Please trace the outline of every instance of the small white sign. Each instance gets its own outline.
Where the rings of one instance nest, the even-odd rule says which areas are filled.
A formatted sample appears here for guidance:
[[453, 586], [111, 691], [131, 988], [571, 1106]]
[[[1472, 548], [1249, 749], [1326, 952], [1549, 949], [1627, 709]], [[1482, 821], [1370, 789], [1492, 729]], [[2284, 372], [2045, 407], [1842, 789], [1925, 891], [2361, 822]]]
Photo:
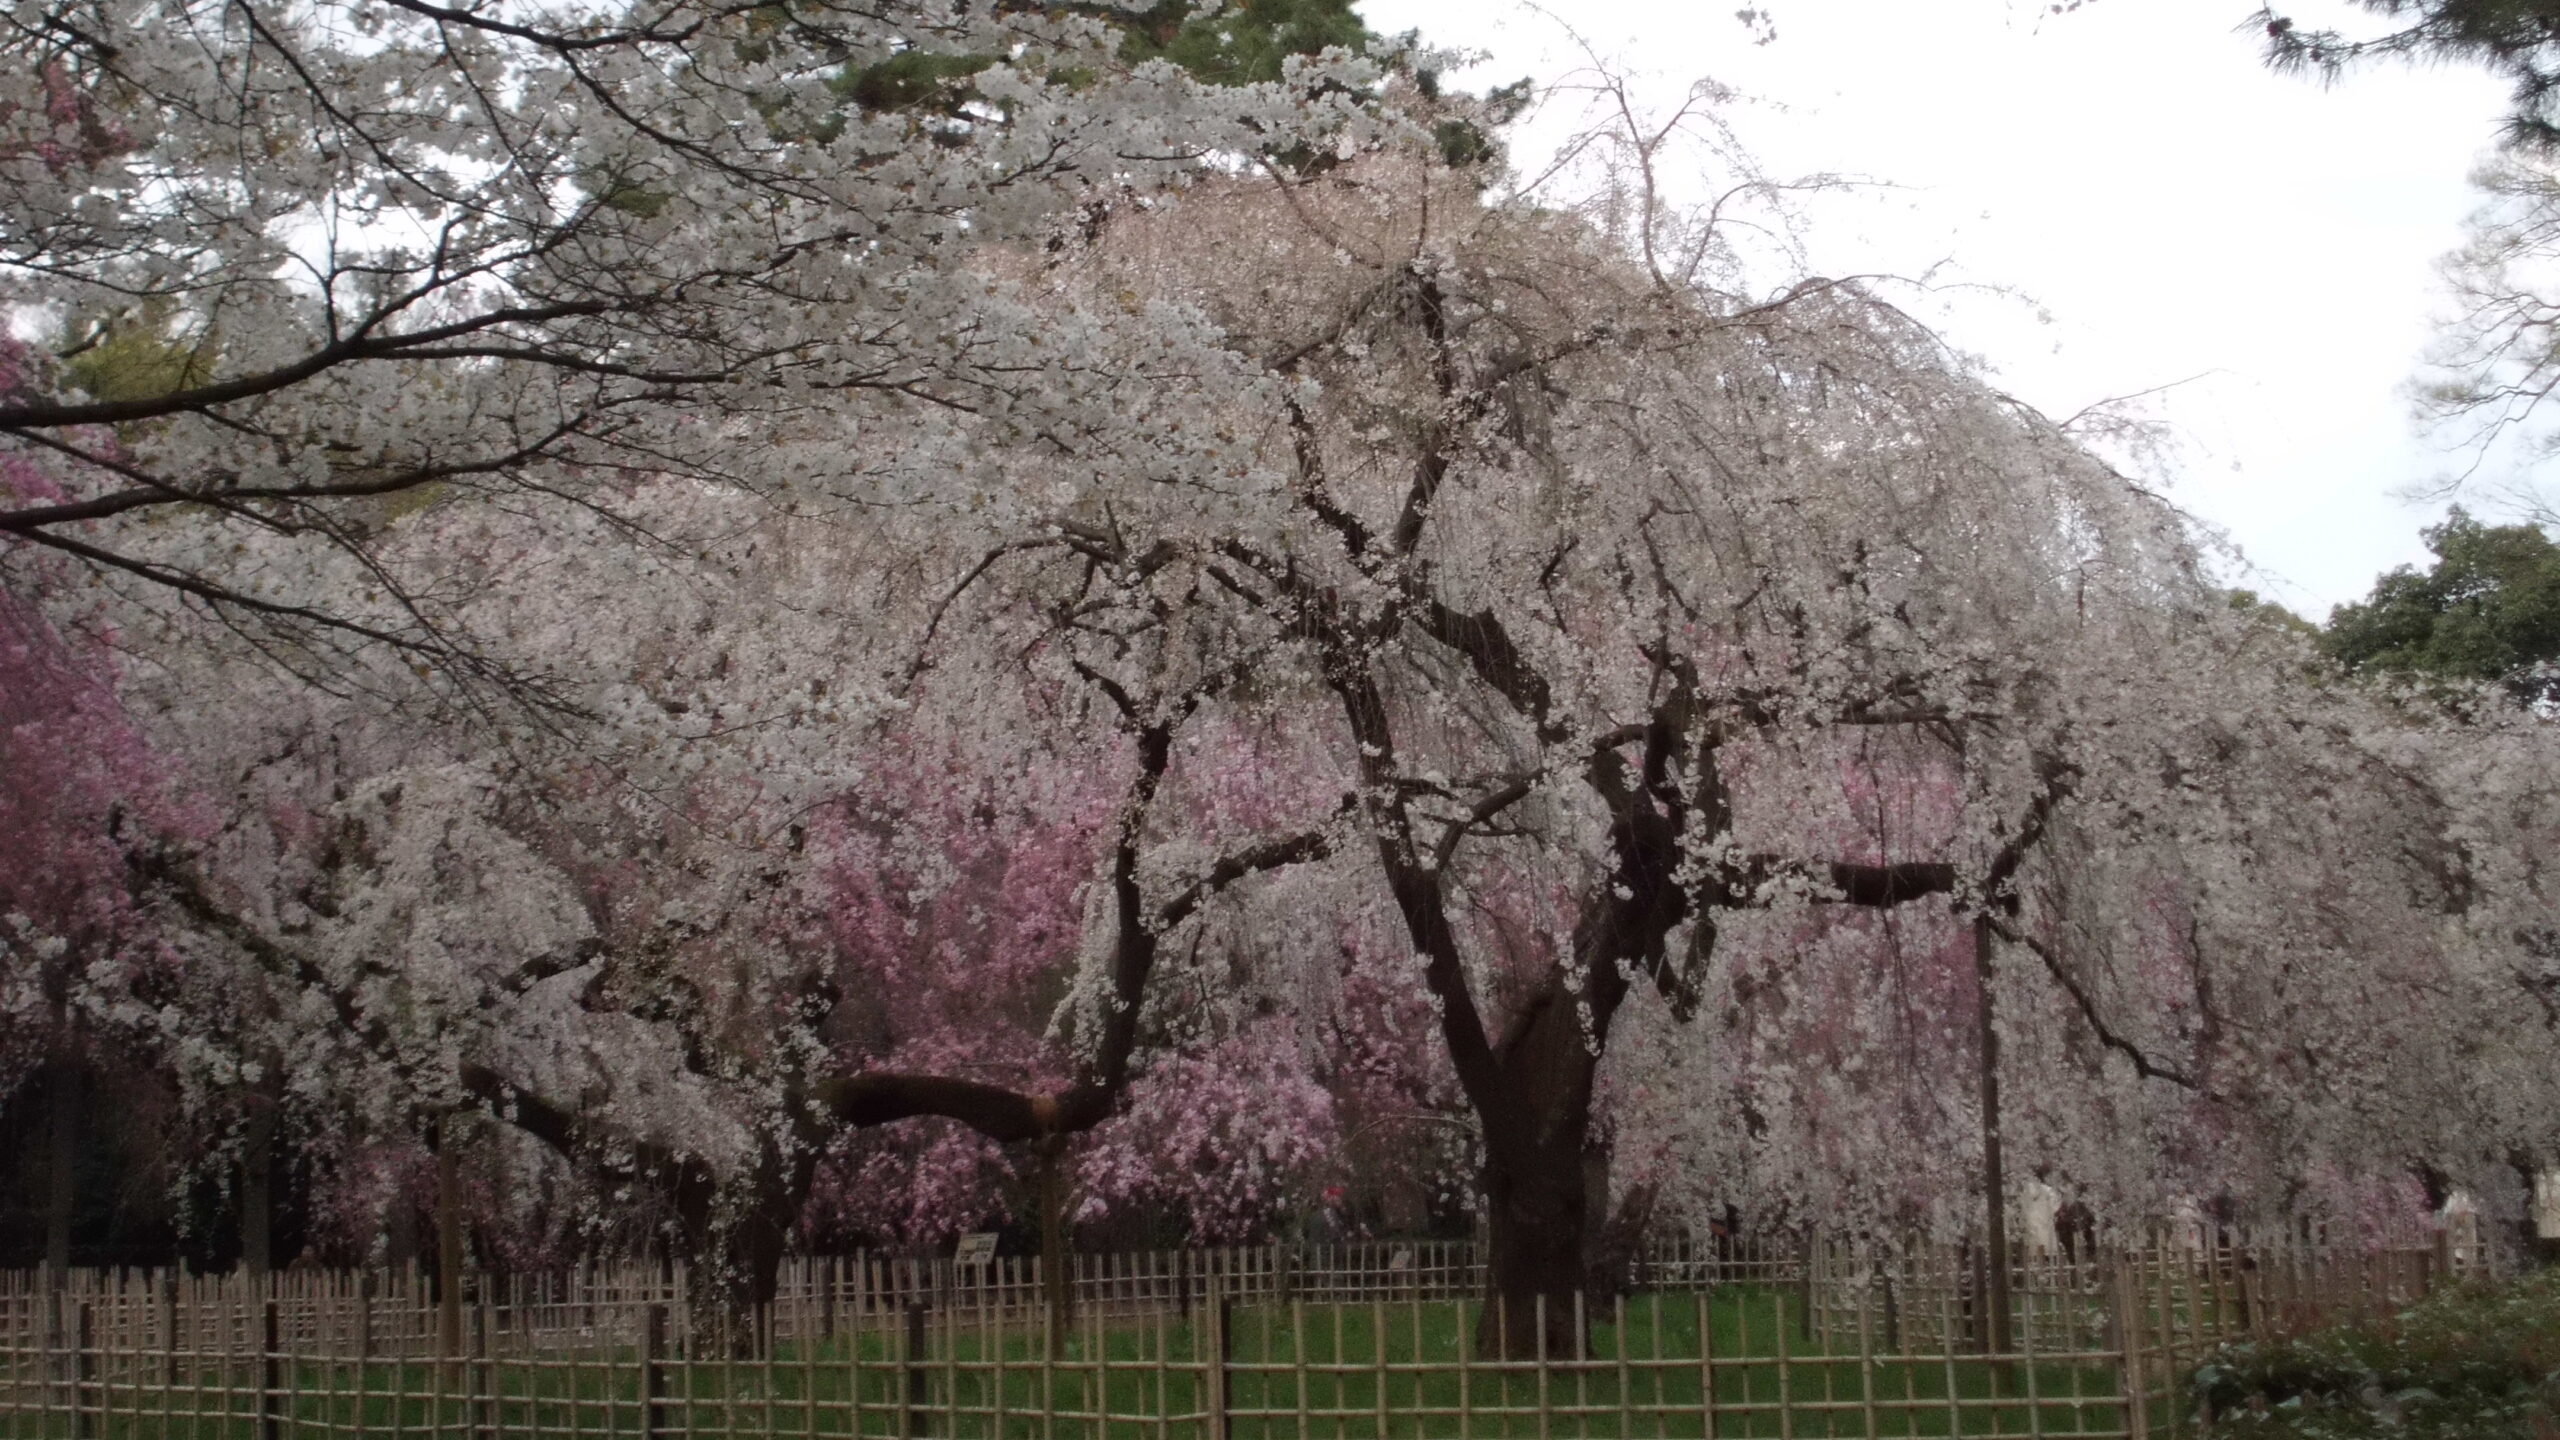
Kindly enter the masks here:
[[1387, 1267], [1390, 1272], [1403, 1272], [1412, 1269], [1414, 1260], [1414, 1252], [1410, 1246], [1399, 1246], [1391, 1252]]
[[955, 1262], [965, 1269], [985, 1266], [994, 1260], [998, 1236], [993, 1232], [972, 1232], [960, 1236], [955, 1253]]

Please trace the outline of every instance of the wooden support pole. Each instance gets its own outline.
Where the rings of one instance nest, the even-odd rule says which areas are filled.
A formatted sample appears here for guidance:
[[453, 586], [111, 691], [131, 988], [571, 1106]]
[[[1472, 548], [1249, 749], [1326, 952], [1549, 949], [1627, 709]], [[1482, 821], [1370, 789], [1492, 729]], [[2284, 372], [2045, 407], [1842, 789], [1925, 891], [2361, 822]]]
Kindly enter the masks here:
[[821, 1319], [819, 1340], [832, 1342], [836, 1327], [836, 1295], [841, 1265], [840, 1257], [828, 1256], [816, 1268], [817, 1281], [821, 1287]]
[[274, 1087], [270, 1080], [249, 1096], [249, 1108], [240, 1164], [240, 1216], [241, 1263], [253, 1279], [264, 1279], [272, 1270], [272, 1250], [275, 1226], [273, 1189], [278, 1100], [266, 1092]]
[[1977, 994], [1983, 1197], [1986, 1209], [1986, 1282], [1982, 1298], [1985, 1354], [2008, 1350], [2012, 1326], [2011, 1261], [2007, 1224], [2000, 1081], [2000, 1048], [1996, 1022], [1996, 952], [1990, 917], [1986, 912], [1973, 919], [1973, 939]]
[[1800, 1253], [1798, 1310], [1800, 1338], [1809, 1343], [1814, 1340], [1816, 1323], [1815, 1314], [1818, 1290], [1817, 1272], [1820, 1261], [1820, 1243], [1817, 1231], [1808, 1226], [1800, 1235]]
[[640, 1398], [642, 1435], [650, 1440], [666, 1432], [663, 1405], [667, 1392], [665, 1372], [662, 1365], [667, 1349], [668, 1325], [667, 1305], [653, 1302], [646, 1306], [641, 1352]]
[[1233, 1318], [1230, 1301], [1213, 1275], [1209, 1282], [1205, 1313], [1210, 1328], [1205, 1348], [1207, 1410], [1210, 1440], [1231, 1440], [1229, 1365], [1232, 1357]]
[[45, 1166], [46, 1190], [44, 1267], [55, 1289], [67, 1282], [71, 1256], [71, 1234], [76, 1213], [78, 1161], [81, 1137], [82, 1069], [66, 1058], [50, 1067], [44, 1077], [50, 1151]]
[[491, 1349], [491, 1306], [484, 1298], [472, 1311], [471, 1360], [467, 1368], [472, 1431], [475, 1440], [493, 1440], [496, 1433], [497, 1389], [496, 1368]]
[[436, 1196], [438, 1243], [438, 1354], [450, 1364], [460, 1356], [463, 1346], [462, 1296], [463, 1232], [458, 1154], [461, 1126], [456, 1116], [448, 1115], [439, 1119], [436, 1152]]
[[1062, 1140], [1051, 1136], [1041, 1142], [1039, 1150], [1039, 1180], [1041, 1196], [1042, 1248], [1042, 1275], [1049, 1318], [1047, 1341], [1051, 1360], [1063, 1358], [1063, 1348], [1072, 1318], [1072, 1264], [1066, 1240], [1065, 1210], [1067, 1201]]
[[910, 1300], [906, 1308], [902, 1361], [904, 1374], [901, 1396], [899, 1434], [902, 1440], [913, 1440], [931, 1433], [926, 1411], [930, 1399], [929, 1376], [926, 1362], [928, 1353], [927, 1307], [921, 1300]]
[[159, 1349], [161, 1353], [160, 1375], [164, 1388], [174, 1388], [177, 1378], [178, 1330], [180, 1283], [177, 1271], [173, 1268], [162, 1273], [159, 1278]]
[[279, 1302], [269, 1294], [262, 1304], [262, 1340], [260, 1369], [259, 1440], [280, 1440], [286, 1399]]
[[75, 1346], [72, 1399], [75, 1435], [83, 1440], [100, 1432], [98, 1418], [104, 1407], [103, 1391], [98, 1385], [97, 1340], [93, 1310], [89, 1302], [83, 1301], [78, 1304], [74, 1337]]

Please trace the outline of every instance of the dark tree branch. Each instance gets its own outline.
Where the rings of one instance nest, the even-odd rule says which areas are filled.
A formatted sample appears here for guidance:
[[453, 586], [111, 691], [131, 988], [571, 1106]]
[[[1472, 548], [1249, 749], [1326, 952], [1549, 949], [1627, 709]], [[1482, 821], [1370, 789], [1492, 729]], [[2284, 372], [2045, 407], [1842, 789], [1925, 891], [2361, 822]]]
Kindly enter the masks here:
[[2200, 1082], [2188, 1072], [2154, 1059], [2138, 1045], [2109, 1027], [2087, 989], [2053, 950], [2040, 939], [2016, 928], [2001, 916], [1988, 914], [1984, 917], [1995, 935], [2036, 955], [2049, 975], [2061, 986], [2102, 1046], [2126, 1056], [2141, 1077], [2160, 1079], [2189, 1090], [2202, 1090]]
[[543, 306], [502, 308], [425, 330], [382, 334], [362, 328], [290, 364], [254, 374], [161, 395], [81, 403], [34, 402], [0, 406], [0, 431], [119, 424], [203, 411], [288, 388], [336, 366], [356, 362], [405, 358], [406, 351], [503, 325], [530, 324], [610, 313], [617, 306], [603, 301], [579, 301]]

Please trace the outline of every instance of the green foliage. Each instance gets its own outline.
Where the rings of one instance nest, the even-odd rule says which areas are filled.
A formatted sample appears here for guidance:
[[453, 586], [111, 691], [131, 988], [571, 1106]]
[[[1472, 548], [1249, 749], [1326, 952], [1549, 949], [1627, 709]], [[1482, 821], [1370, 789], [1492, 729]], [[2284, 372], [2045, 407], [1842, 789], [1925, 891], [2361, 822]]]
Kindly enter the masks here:
[[[1289, 56], [1315, 54], [1332, 47], [1375, 52], [1381, 39], [1360, 20], [1350, 0], [1245, 0], [1218, 6], [1205, 0], [1159, 0], [1146, 10], [1098, 9], [1090, 11], [1123, 30], [1122, 57], [1133, 63], [1161, 58], [1212, 84], [1241, 85], [1278, 81]], [[905, 111], [958, 117], [978, 98], [971, 79], [993, 62], [992, 57], [907, 52], [842, 74], [833, 84], [838, 94], [867, 112]], [[1451, 118], [1438, 122], [1434, 133], [1445, 159], [1454, 166], [1472, 165], [1493, 157], [1498, 147], [1477, 120]], [[1531, 100], [1531, 82], [1523, 80], [1487, 93], [1484, 116], [1497, 126], [1515, 117]], [[1424, 70], [1414, 77], [1425, 96], [1438, 96], [1438, 75]], [[1273, 158], [1295, 169], [1319, 163], [1316, 156], [1280, 155]]]
[[2215, 1416], [2212, 1434], [2237, 1440], [2352, 1440], [2384, 1436], [2422, 1440], [2541, 1440], [2560, 1429], [2560, 1270], [2547, 1269], [2501, 1287], [2446, 1290], [2395, 1316], [2288, 1340], [2225, 1344], [2192, 1374], [2193, 1398]]
[[1277, 80], [1288, 55], [1310, 55], [1332, 46], [1365, 50], [1376, 38], [1354, 12], [1351, 0], [1248, 0], [1216, 9], [1193, 0], [1159, 0], [1153, 7], [1133, 13], [1115, 12], [1117, 22], [1128, 27], [1121, 54], [1132, 61], [1163, 57], [1209, 83], [1238, 85]]
[[[1377, 39], [1355, 15], [1349, 0], [1248, 0], [1219, 9], [1195, 0], [1160, 0], [1150, 8], [1134, 11], [1113, 7], [1092, 7], [1089, 12], [1123, 30], [1122, 56], [1133, 63], [1162, 58], [1215, 85], [1241, 85], [1278, 80], [1287, 56], [1313, 54], [1333, 45], [1362, 50]], [[846, 72], [834, 82], [837, 92], [866, 111], [921, 111], [955, 116], [977, 96], [970, 79], [993, 63], [995, 57], [910, 51]]]
[[2236, 588], [2227, 592], [2226, 599], [2231, 609], [2259, 624], [2306, 636], [2317, 636], [2318, 628], [2281, 604], [2265, 599], [2250, 589]]
[[641, 218], [654, 218], [664, 211], [671, 198], [665, 191], [640, 186], [615, 183], [601, 190], [598, 201], [603, 206]]
[[2425, 573], [2406, 565], [2380, 578], [2365, 602], [2338, 607], [2321, 639], [2322, 649], [2351, 669], [2376, 673], [2504, 683], [2523, 700], [2560, 700], [2560, 558], [2560, 547], [2533, 525], [2485, 526], [2456, 508], [2442, 524], [2422, 532], [2438, 561]]
[[63, 364], [67, 377], [94, 398], [109, 401], [150, 398], [170, 394], [204, 382], [211, 377], [216, 347], [212, 337], [187, 337], [165, 305], [121, 316], [101, 330], [67, 344]]
[[970, 79], [994, 63], [994, 57], [908, 51], [873, 64], [848, 71], [833, 81], [834, 90], [866, 111], [918, 110], [955, 114], [975, 96]]
[[[1454, 167], [1468, 167], [1491, 158], [1498, 152], [1494, 141], [1472, 120], [1451, 117], [1435, 125], [1434, 136], [1445, 162]], [[1485, 118], [1497, 126], [1508, 123], [1526, 109], [1534, 94], [1533, 82], [1525, 79], [1491, 89], [1484, 98]], [[1425, 70], [1415, 77], [1426, 95], [1437, 97], [1438, 76]]]
[[[1333, 46], [1365, 50], [1378, 39], [1356, 16], [1349, 0], [1248, 0], [1219, 7], [1200, 0], [1160, 0], [1149, 8], [1082, 7], [1123, 31], [1122, 57], [1133, 63], [1162, 58], [1213, 84], [1242, 85], [1279, 80], [1289, 55], [1311, 55]], [[832, 86], [846, 101], [868, 112], [906, 112], [960, 118], [980, 98], [972, 79], [995, 61], [993, 56], [940, 54], [912, 51], [842, 73]], [[1280, 156], [1283, 163], [1302, 166], [1310, 157]], [[1051, 78], [1073, 85], [1081, 77], [1064, 72]]]
[[2268, 38], [2268, 62], [2280, 69], [2309, 69], [2333, 75], [2348, 65], [2369, 57], [2396, 56], [2424, 61], [2450, 60], [2478, 65], [2511, 82], [2511, 108], [2504, 125], [2508, 141], [2537, 148], [2560, 146], [2560, 0], [2355, 0], [2365, 10], [2394, 22], [2398, 28], [2376, 37], [2352, 40], [2333, 30], [2307, 30], [2270, 8], [2258, 12]]

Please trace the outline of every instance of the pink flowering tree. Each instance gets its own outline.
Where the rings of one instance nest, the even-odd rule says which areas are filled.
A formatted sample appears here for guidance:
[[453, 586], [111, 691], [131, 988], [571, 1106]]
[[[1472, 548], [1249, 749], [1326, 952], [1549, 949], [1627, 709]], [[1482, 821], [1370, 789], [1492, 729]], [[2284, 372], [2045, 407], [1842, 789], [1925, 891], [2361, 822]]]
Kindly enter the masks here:
[[[1491, 1226], [1493, 1313], [1557, 1325], [1492, 1324], [1488, 1349], [1555, 1347], [1610, 1216], [1608, 1172], [1625, 1157], [1621, 1202], [1734, 1135], [1822, 1142], [1751, 1171], [1772, 1214], [1898, 1213], [2001, 1191], [2000, 1152], [2080, 1165], [2116, 1136], [2204, 1175], [2252, 1136], [2301, 1136], [2346, 1164], [2377, 1118], [2486, 1095], [2535, 1052], [2488, 1000], [2518, 994], [2550, 896], [2535, 837], [2549, 738], [2506, 715], [2443, 722], [2334, 685], [2222, 603], [2180, 516], [1965, 370], [1867, 285], [1751, 276], [1728, 229], [1659, 208], [1640, 136], [1588, 206], [1500, 188], [1390, 125], [1333, 111], [1335, 167], [1247, 178], [1168, 160], [1061, 231], [1076, 155], [1179, 134], [1210, 100], [1172, 77], [1105, 64], [1093, 85], [991, 70], [1015, 118], [1057, 107], [1066, 150], [1025, 155], [1022, 210], [986, 177], [1030, 130], [989, 125], [945, 156], [892, 145], [887, 171], [810, 163], [790, 134], [724, 121], [635, 144], [641, 171], [592, 207], [608, 260], [665, 256], [679, 276], [638, 315], [498, 317], [475, 290], [465, 356], [359, 285], [382, 354], [332, 349], [332, 296], [245, 282], [219, 327], [221, 380], [104, 409], [56, 384], [0, 421], [40, 440], [114, 420], [152, 444], [132, 485], [90, 451], [69, 496], [0, 514], [0, 530], [89, 565], [157, 624], [168, 666], [228, 667], [285, 623], [341, 697], [265, 717], [253, 686], [164, 685], [159, 716], [223, 696], [225, 773], [277, 777], [209, 856], [187, 919], [277, 989], [272, 1031], [302, 1084], [422, 1117], [476, 1111], [545, 1145], [600, 1195], [651, 1198], [725, 1309], [755, 1304], [812, 1201], [911, 1239], [983, 1213], [1023, 1148], [1106, 1204], [1175, 1207], [1203, 1234], [1242, 1234], [1382, 1135], [1443, 1134], [1429, 1170], [1465, 1166]], [[612, 267], [562, 274], [520, 221], [557, 199], [552, 110], [502, 116], [533, 150], [491, 263], [544, 305], [573, 304]], [[807, 87], [788, 60], [648, 29], [612, 43], [692, 58], [648, 83]], [[1099, 54], [1096, 31], [974, 11], [1029, 63]], [[2548, 1121], [2495, 1108], [2472, 1130], [2405, 1128], [2430, 1153], [2477, 1153]], [[869, 204], [898, 218], [875, 266], [842, 267], [829, 225]], [[2395, 1058], [2373, 1020], [2434, 999], [2445, 1051]], [[276, 136], [306, 195], [343, 193], [322, 140]], [[1896, 1116], [1978, 1142], [1895, 1164]], [[596, 98], [555, 48], [536, 65], [583, 115]], [[247, 215], [224, 233], [243, 255], [301, 232]], [[400, 111], [397, 156], [426, 156], [444, 121]], [[902, 10], [854, 39], [886, 54], [915, 43]], [[514, 55], [524, 38], [471, 25], [459, 43]], [[887, 1207], [874, 1185], [920, 1183], [930, 1203]], [[171, 497], [236, 504], [189, 525]], [[646, 366], [610, 342], [644, 319]], [[321, 57], [363, 70], [397, 47]]]
[[[1756, 291], [1717, 231], [1660, 210], [1633, 170], [1586, 217], [1487, 199], [1472, 178], [1390, 145], [1344, 173], [1253, 182], [1187, 198], [1177, 218], [1128, 217], [1060, 272], [1065, 297], [1158, 294], [1196, 305], [1276, 377], [1215, 414], [1221, 432], [1273, 436], [1255, 468], [1209, 492], [1095, 482], [1118, 564], [1148, 559], [1141, 600], [1216, 655], [1249, 656], [1258, 695], [1287, 698], [1357, 795], [1360, 840], [1247, 899], [1266, 984], [1321, 1015], [1335, 916], [1388, 917], [1482, 1144], [1493, 1299], [1563, 1320], [1606, 1218], [1586, 1180], [1607, 1094], [1646, 1090], [1693, 1123], [1791, 1138], [1867, 1109], [1809, 1152], [1780, 1214], [1809, 1215], [1851, 1195], [1876, 1214], [1895, 1191], [1976, 1216], [2012, 1131], [2046, 1139], [2087, 1113], [2141, 1118], [2140, 1159], [2196, 1150], [2209, 1111], [2255, 1106], [2254, 1073], [2347, 1142], [2360, 1094], [2461, 1094], [2453, 1070], [2372, 1053], [2374, 1019], [2437, 991], [2438, 943], [2408, 949], [2485, 870], [2461, 859], [2465, 805], [2426, 780], [2358, 791], [2413, 725], [2313, 672], [2308, 655], [2225, 605], [2181, 519], [2048, 422], [1991, 392], [1869, 289], [1820, 279]], [[1642, 1070], [1607, 1082], [1619, 1029], [1654, 1012], [1675, 1036], [1701, 1015], [1759, 1032], [1785, 1073], [1739, 1090]], [[2322, 965], [2363, 980], [2327, 989], [2316, 1023], [2268, 1024], [2216, 1069], [2196, 1060], [2209, 1013], [2219, 1036]], [[1977, 1142], [1888, 1175], [1891, 1105], [1936, 1112]], [[1032, 547], [991, 557], [1017, 584], [1076, 594], [1076, 572]], [[2181, 965], [2151, 902], [2180, 870], [2170, 905], [2196, 919], [2205, 959]], [[2357, 1053], [2353, 1084], [2317, 1082], [2315, 1030]], [[1337, 898], [1319, 921], [1289, 900], [1322, 875]], [[2477, 1152], [2455, 1127], [2425, 1126], [2414, 1145]], [[1540, 1342], [1525, 1322], [1482, 1343], [1523, 1352]]]
[[[47, 1264], [66, 1266], [83, 1087], [106, 1070], [151, 1053], [156, 1006], [177, 998], [179, 977], [127, 875], [130, 848], [199, 831], [203, 817], [182, 802], [175, 770], [128, 715], [117, 687], [116, 635], [108, 613], [80, 590], [77, 571], [47, 557], [13, 555], [0, 568], [0, 996], [0, 1095], [41, 1094], [48, 1111]], [[24, 455], [0, 452], [0, 502], [41, 502], [62, 492], [47, 469]], [[23, 342], [0, 335], [0, 397], [23, 391], [36, 364]]]

